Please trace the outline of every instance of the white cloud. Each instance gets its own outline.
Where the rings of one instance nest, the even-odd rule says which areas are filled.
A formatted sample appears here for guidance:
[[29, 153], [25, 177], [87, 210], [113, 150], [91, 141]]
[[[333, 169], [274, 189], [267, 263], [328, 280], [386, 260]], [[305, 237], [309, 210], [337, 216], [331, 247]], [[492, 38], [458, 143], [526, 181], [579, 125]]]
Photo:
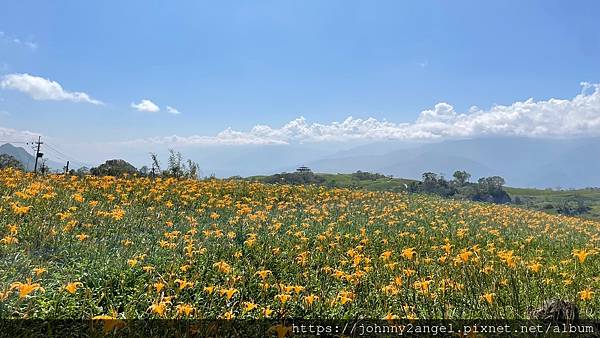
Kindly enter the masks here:
[[176, 145], [183, 146], [206, 145], [258, 145], [281, 144], [287, 144], [288, 142], [269, 138], [265, 138], [243, 132], [238, 132], [229, 128], [213, 136], [194, 135], [187, 137], [182, 137], [177, 135], [139, 139], [123, 142], [124, 144], [134, 146], [142, 146], [150, 144], [163, 145]]
[[457, 138], [471, 138], [485, 136], [517, 136], [550, 138], [600, 136], [600, 84], [582, 83], [582, 92], [571, 99], [554, 99], [535, 101], [531, 99], [515, 102], [509, 105], [498, 105], [485, 110], [474, 106], [464, 113], [458, 112], [448, 103], [438, 103], [433, 108], [422, 111], [416, 121], [409, 123], [397, 123], [371, 118], [364, 119], [349, 117], [343, 121], [327, 124], [309, 123], [303, 116], [291, 121], [279, 128], [263, 125], [258, 125], [247, 131], [226, 130], [213, 136], [202, 136], [198, 135], [183, 137], [177, 135], [136, 140], [127, 143], [136, 144], [210, 145], [286, 144], [296, 142], [312, 142], [366, 140], [423, 140]]
[[33, 140], [42, 134], [40, 134], [28, 131], [22, 131], [10, 128], [0, 127], [0, 141], [21, 142], [28, 142]]
[[170, 106], [166, 106], [166, 109], [168, 113], [176, 115], [179, 114], [181, 114], [181, 112], [174, 108]]
[[64, 90], [62, 86], [57, 82], [47, 79], [23, 73], [24, 74], [10, 74], [2, 77], [0, 83], [0, 88], [16, 90], [24, 93], [36, 100], [48, 100], [61, 101], [63, 100], [75, 102], [85, 102], [98, 105], [103, 103], [92, 98], [88, 94], [81, 92], [71, 92]]
[[155, 103], [150, 100], [146, 99], [144, 99], [140, 101], [142, 102], [136, 103], [132, 103], [130, 107], [134, 108], [139, 111], [146, 112], [152, 112], [152, 113], [160, 111], [160, 109]]

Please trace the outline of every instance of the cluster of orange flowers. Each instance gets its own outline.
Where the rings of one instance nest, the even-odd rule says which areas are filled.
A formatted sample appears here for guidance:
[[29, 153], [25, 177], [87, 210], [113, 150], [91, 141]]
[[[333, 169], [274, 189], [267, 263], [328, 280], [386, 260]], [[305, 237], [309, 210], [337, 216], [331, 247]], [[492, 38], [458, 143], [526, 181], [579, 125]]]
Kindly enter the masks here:
[[[460, 318], [464, 316], [491, 318], [495, 316], [524, 317], [526, 305], [533, 307], [552, 297], [580, 302], [587, 314], [600, 316], [600, 301], [594, 294], [600, 286], [600, 223], [504, 206], [454, 201], [427, 196], [306, 186], [267, 185], [235, 180], [191, 180], [99, 177], [39, 176], [12, 171], [0, 171], [0, 192], [4, 196], [0, 209], [0, 254], [17, 257], [11, 267], [0, 265], [0, 301], [6, 309], [17, 309], [22, 301], [30, 301], [29, 312], [46, 305], [51, 298], [67, 316], [106, 319], [141, 317], [180, 318], [364, 317], [395, 318]], [[82, 305], [68, 300], [82, 297], [107, 305], [103, 308]], [[41, 249], [58, 254], [36, 255]]]

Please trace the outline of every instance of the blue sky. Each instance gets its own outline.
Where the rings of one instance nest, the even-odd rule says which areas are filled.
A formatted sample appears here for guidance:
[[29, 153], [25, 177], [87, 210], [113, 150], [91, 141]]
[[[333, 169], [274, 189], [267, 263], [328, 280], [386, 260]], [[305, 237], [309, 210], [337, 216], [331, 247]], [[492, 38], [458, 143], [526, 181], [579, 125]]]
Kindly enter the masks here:
[[[597, 22], [600, 4], [596, 1], [224, 1], [214, 2], [186, 1], [168, 2], [160, 1], [17, 1], [2, 3], [0, 15], [0, 75], [5, 78], [0, 93], [0, 125], [6, 138], [40, 133], [73, 152], [83, 143], [103, 143], [151, 140], [155, 142], [211, 143], [216, 134], [232, 127], [235, 139], [262, 138], [260, 142], [299, 140], [339, 140], [379, 137], [363, 130], [380, 130], [390, 138], [415, 138], [447, 136], [475, 136], [497, 132], [499, 126], [467, 128], [439, 131], [437, 125], [407, 131], [403, 123], [414, 124], [433, 113], [436, 123], [454, 121], [462, 114], [478, 111], [488, 120], [495, 104], [515, 108], [515, 103], [534, 97], [533, 111], [557, 110], [543, 121], [525, 115], [519, 123], [531, 123], [523, 133], [541, 130], [540, 136], [554, 136], [550, 120], [562, 112], [546, 100], [556, 98], [568, 100], [571, 105], [579, 107], [583, 104], [575, 101], [582, 82], [600, 83], [600, 32]], [[7, 76], [25, 74], [57, 83], [64, 93], [52, 93], [35, 98], [27, 78]], [[586, 109], [570, 119], [586, 117], [589, 111], [598, 112], [598, 88], [591, 85], [584, 103]], [[131, 105], [149, 99], [161, 109], [157, 112], [139, 111]], [[338, 124], [331, 137], [313, 137], [330, 133], [330, 129], [350, 116], [349, 130], [341, 132]], [[103, 105], [77, 100], [65, 93], [84, 93]], [[250, 132], [256, 124], [270, 126], [267, 131]], [[281, 127], [302, 116], [306, 119], [286, 129]], [[162, 137], [174, 135], [185, 139], [156, 141]], [[566, 135], [579, 135], [582, 129], [562, 131]], [[169, 114], [167, 106], [177, 109], [181, 114]], [[38, 81], [35, 90], [49, 90]], [[584, 126], [587, 134], [596, 124]]]

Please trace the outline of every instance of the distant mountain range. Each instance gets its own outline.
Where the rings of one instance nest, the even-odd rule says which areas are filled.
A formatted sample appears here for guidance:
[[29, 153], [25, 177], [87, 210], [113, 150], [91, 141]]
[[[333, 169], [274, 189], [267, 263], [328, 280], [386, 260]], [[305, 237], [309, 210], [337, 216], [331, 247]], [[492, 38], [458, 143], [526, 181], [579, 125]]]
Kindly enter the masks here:
[[389, 151], [382, 154], [370, 155], [379, 144], [364, 146], [322, 159], [307, 164], [317, 172], [335, 172], [346, 173], [358, 170], [377, 172], [404, 178], [420, 178], [421, 174], [428, 171], [441, 174], [450, 177], [455, 170], [465, 170], [472, 174], [474, 178], [497, 175], [504, 177], [510, 186], [543, 188], [550, 187], [576, 188], [600, 186], [600, 138], [568, 140], [558, 140], [519, 138], [491, 138], [483, 139], [452, 141], [414, 145], [401, 149]]
[[[35, 163], [35, 156], [31, 154], [21, 147], [16, 147], [9, 143], [5, 143], [7, 144], [0, 145], [0, 154], [7, 154], [14, 157], [22, 163], [28, 171], [33, 171]], [[48, 160], [45, 164], [52, 170], [62, 169], [63, 164], [54, 161]], [[42, 163], [38, 163], [38, 167], [39, 165]]]
[[[350, 173], [358, 170], [375, 172], [402, 178], [419, 179], [424, 172], [434, 172], [450, 178], [455, 170], [465, 170], [472, 174], [472, 180], [485, 176], [503, 176], [509, 185], [515, 187], [556, 188], [573, 188], [600, 187], [600, 138], [567, 139], [495, 138], [482, 138], [477, 139], [419, 143], [392, 141], [355, 145], [338, 143], [250, 146], [233, 146], [189, 148], [183, 151], [185, 157], [199, 162], [203, 175], [215, 174], [219, 177], [262, 175], [293, 171], [299, 166], [306, 165], [316, 172], [327, 173]], [[15, 157], [32, 170], [35, 157], [24, 149], [6, 144], [0, 147], [0, 153], [7, 153]], [[137, 164], [148, 164], [147, 154], [141, 153], [125, 159]], [[48, 165], [54, 169], [62, 169], [63, 163], [48, 161]]]
[[424, 143], [413, 143], [393, 141], [364, 144], [344, 149], [324, 144], [281, 146], [265, 146], [241, 150], [230, 153], [224, 150], [219, 154], [214, 153], [199, 160], [201, 167], [222, 177], [237, 175], [245, 176], [276, 173], [295, 170], [299, 165], [308, 165], [314, 172], [329, 173], [350, 173], [358, 170], [375, 172], [402, 178], [419, 179], [424, 172], [434, 172], [450, 178], [455, 170], [465, 170], [472, 174], [472, 179], [476, 180], [480, 177], [497, 175], [504, 177], [509, 185], [516, 187], [555, 188], [573, 188], [600, 187], [600, 138], [572, 139], [494, 138], [479, 138], [481, 139], [458, 140]]

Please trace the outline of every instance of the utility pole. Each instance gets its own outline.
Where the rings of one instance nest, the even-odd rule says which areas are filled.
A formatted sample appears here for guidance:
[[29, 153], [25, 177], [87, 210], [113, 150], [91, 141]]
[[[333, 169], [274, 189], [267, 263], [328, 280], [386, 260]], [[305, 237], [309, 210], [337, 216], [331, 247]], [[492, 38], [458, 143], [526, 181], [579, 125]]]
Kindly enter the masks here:
[[66, 162], [65, 170], [65, 174], [66, 176], [69, 172], [69, 161]]
[[[42, 142], [41, 141], [41, 136], [38, 136], [38, 141], [33, 143], [37, 144], [36, 154], [35, 156], [34, 173], [38, 174], [37, 173], [38, 158], [43, 156], [44, 155], [42, 154], [40, 154], [40, 145], [44, 143]], [[39, 155], [43, 155], [41, 156]]]
[[46, 165], [46, 159], [42, 159], [41, 165], [40, 169], [42, 174], [44, 175], [48, 172], [49, 168]]

